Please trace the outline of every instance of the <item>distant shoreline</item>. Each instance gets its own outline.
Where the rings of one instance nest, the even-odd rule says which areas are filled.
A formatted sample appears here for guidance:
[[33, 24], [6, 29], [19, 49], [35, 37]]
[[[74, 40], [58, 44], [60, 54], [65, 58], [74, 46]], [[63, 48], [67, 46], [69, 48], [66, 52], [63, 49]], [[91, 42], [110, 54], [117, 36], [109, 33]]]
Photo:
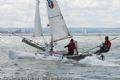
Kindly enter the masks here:
[[[112, 36], [116, 35], [120, 35], [120, 28], [68, 28], [70, 33], [73, 35], [85, 35], [83, 36], [88, 35], [112, 35]], [[9, 35], [13, 33], [21, 35], [27, 35], [25, 34], [30, 35], [33, 33], [33, 28], [0, 28], [0, 33], [2, 33], [2, 35]], [[49, 35], [50, 33], [50, 32], [49, 28], [43, 28], [43, 31], [44, 35]]]
[[[107, 36], [105, 35], [110, 36], [120, 36], [120, 33], [90, 33], [86, 34], [78, 33], [70, 33], [71, 35], [76, 36]], [[0, 35], [3, 36], [33, 36], [33, 33], [13, 33], [15, 34], [9, 33], [1, 33]], [[44, 36], [50, 36], [50, 33], [43, 33]]]

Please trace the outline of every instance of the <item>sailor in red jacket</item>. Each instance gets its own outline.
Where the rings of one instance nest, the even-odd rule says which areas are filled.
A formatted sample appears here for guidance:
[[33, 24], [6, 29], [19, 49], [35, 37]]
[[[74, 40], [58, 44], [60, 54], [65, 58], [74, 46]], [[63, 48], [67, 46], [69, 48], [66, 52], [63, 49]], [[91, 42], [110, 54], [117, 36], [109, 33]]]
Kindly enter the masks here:
[[67, 46], [68, 50], [68, 54], [66, 55], [73, 55], [74, 53], [74, 51], [76, 48], [75, 44], [73, 39], [71, 39], [69, 43], [69, 44], [64, 47], [65, 49]]
[[105, 38], [105, 42], [102, 44], [103, 45], [99, 47], [101, 48], [94, 53], [94, 54], [101, 55], [102, 59], [104, 56], [100, 53], [104, 53], [109, 51], [111, 47], [111, 43], [108, 36], [106, 36]]

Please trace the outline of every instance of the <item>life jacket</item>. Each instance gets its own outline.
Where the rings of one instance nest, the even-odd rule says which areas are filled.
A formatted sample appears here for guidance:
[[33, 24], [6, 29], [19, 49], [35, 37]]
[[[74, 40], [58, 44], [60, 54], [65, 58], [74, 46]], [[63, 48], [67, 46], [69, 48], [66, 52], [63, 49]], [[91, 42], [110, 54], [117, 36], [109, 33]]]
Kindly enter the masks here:
[[70, 42], [68, 45], [68, 51], [73, 52], [74, 52], [74, 49], [76, 49], [75, 43], [74, 42]]
[[105, 50], [109, 50], [111, 47], [111, 42], [108, 40], [106, 40], [103, 44], [103, 46]]

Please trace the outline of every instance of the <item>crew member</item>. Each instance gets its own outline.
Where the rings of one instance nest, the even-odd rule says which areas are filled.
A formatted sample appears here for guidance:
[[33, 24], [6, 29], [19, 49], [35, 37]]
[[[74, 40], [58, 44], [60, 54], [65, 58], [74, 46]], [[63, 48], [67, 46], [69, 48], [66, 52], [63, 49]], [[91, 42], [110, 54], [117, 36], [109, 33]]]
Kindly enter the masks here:
[[100, 49], [95, 52], [94, 54], [101, 55], [102, 59], [104, 59], [104, 55], [103, 57], [102, 53], [105, 53], [109, 51], [111, 47], [111, 43], [108, 36], [105, 36], [105, 41], [102, 45], [101, 47], [100, 45]]
[[68, 50], [68, 54], [66, 55], [73, 55], [74, 53], [74, 51], [76, 48], [75, 44], [73, 39], [71, 39], [69, 43], [69, 44], [64, 47], [65, 49], [67, 46]]

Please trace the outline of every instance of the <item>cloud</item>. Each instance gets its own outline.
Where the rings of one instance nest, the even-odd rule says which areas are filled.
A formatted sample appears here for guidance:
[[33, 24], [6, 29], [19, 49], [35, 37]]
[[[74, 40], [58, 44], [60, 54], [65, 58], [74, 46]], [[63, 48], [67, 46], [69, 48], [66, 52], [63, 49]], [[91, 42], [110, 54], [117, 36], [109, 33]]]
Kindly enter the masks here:
[[[117, 25], [120, 25], [120, 4], [120, 0], [57, 0], [60, 7], [61, 11], [62, 12], [65, 19], [66, 24], [71, 27], [75, 26], [76, 27], [98, 27], [96, 26], [105, 27], [120, 27]], [[34, 25], [34, 20], [35, 8], [36, 0], [0, 0], [0, 27], [33, 27]], [[42, 22], [43, 27], [45, 27], [48, 22], [47, 17], [46, 7], [45, 0], [41, 0], [40, 9], [40, 11]]]
[[66, 16], [70, 17], [68, 18], [69, 20], [68, 19], [69, 22], [67, 23], [72, 23], [75, 25], [73, 26], [82, 27], [99, 27], [97, 26], [102, 27], [120, 27], [118, 26], [120, 23], [119, 24], [120, 20], [120, 16], [119, 18], [120, 15], [119, 12], [120, 14], [119, 8], [120, 10], [120, 4], [119, 6], [120, 1], [118, 0], [117, 1], [116, 3], [116, 0], [108, 0], [110, 1], [106, 0], [82, 0], [78, 1], [80, 0], [75, 0], [75, 3], [70, 2], [72, 3], [70, 4], [73, 4], [71, 8], [70, 9], [70, 5], [67, 6], [68, 10], [65, 11], [68, 11], [66, 12], [70, 14], [66, 15]]

